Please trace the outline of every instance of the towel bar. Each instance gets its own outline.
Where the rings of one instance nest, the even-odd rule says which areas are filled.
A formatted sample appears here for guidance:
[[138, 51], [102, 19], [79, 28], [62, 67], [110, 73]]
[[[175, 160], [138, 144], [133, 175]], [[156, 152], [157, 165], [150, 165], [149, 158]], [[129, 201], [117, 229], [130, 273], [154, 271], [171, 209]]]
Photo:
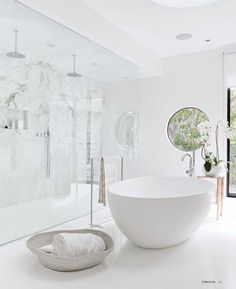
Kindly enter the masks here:
[[[90, 163], [91, 182], [90, 185], [90, 226], [91, 228], [96, 227], [101, 227], [103, 226], [95, 225], [94, 226], [93, 219], [93, 196], [94, 190], [93, 192], [94, 178], [94, 160], [98, 158], [91, 158]], [[121, 163], [120, 172], [120, 180], [122, 181], [124, 177], [124, 161], [122, 156], [120, 156], [120, 165]], [[100, 163], [101, 161], [102, 157], [101, 159], [100, 157]]]

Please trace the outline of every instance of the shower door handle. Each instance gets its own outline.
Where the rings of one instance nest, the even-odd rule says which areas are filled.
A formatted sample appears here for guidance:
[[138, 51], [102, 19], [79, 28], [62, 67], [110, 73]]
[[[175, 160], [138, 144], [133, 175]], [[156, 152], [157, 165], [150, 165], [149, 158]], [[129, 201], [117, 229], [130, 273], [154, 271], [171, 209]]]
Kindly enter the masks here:
[[50, 132], [48, 127], [47, 129], [45, 138], [46, 142], [46, 175], [49, 179], [50, 175], [50, 168], [51, 164], [50, 153]]
[[50, 168], [51, 164], [50, 153], [50, 131], [48, 127], [46, 131], [47, 132], [41, 133], [36, 133], [36, 136], [39, 137], [44, 137], [45, 141], [45, 149], [46, 155], [45, 160], [46, 166], [45, 164], [46, 170], [46, 177], [50, 178]]

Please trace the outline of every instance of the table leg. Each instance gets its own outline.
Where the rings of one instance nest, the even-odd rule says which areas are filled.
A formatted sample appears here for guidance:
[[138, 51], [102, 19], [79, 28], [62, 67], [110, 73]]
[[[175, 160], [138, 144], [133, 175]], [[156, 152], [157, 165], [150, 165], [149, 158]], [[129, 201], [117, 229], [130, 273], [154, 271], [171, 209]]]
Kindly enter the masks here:
[[220, 208], [220, 203], [221, 187], [221, 178], [218, 177], [217, 180], [217, 220], [219, 220]]
[[221, 180], [221, 204], [220, 215], [221, 217], [223, 213], [223, 209], [224, 195], [224, 177], [222, 177]]

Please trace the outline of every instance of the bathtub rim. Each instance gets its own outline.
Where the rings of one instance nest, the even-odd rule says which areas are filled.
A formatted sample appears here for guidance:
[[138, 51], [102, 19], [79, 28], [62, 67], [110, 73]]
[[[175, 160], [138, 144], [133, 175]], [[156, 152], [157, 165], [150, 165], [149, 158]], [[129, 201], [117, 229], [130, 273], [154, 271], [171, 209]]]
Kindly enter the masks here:
[[[175, 176], [171, 177], [157, 176], [154, 175], [152, 176], [137, 177], [119, 181], [109, 185], [107, 189], [108, 195], [112, 195], [117, 197], [124, 198], [146, 200], [158, 200], [171, 199], [188, 198], [201, 195], [204, 194], [212, 193], [212, 194], [216, 192], [216, 185], [208, 180], [196, 178], [192, 178]], [[194, 179], [195, 180], [199, 183], [203, 183], [208, 185], [208, 188], [207, 188], [203, 190], [199, 190], [199, 192], [186, 195], [164, 196], [144, 196], [146, 195], [140, 196], [128, 194], [123, 194], [115, 192], [116, 188], [115, 187], [121, 184], [125, 184], [126, 182], [138, 180], [143, 179], [152, 179], [150, 178], [161, 179], [185, 179], [190, 180]]]

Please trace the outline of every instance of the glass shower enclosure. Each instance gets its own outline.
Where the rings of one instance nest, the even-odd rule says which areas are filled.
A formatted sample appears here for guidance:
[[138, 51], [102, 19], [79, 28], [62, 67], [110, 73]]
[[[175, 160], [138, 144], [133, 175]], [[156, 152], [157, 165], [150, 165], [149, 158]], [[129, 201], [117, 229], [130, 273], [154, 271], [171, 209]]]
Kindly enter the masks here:
[[[138, 115], [139, 105], [139, 70], [137, 66], [45, 17], [13, 0], [0, 0], [0, 229], [0, 244], [2, 244], [79, 217], [89, 213], [91, 173], [91, 158], [99, 159], [104, 155], [124, 157], [124, 176], [129, 177], [138, 175], [138, 120], [135, 121], [135, 140], [132, 126], [127, 133], [131, 137], [126, 141], [135, 147], [135, 153], [129, 153], [134, 148], [121, 146], [117, 138], [117, 125], [121, 116], [130, 111]], [[94, 211], [104, 209], [98, 202], [98, 182], [94, 186]], [[96, 179], [99, 180], [99, 161], [95, 169]]]

